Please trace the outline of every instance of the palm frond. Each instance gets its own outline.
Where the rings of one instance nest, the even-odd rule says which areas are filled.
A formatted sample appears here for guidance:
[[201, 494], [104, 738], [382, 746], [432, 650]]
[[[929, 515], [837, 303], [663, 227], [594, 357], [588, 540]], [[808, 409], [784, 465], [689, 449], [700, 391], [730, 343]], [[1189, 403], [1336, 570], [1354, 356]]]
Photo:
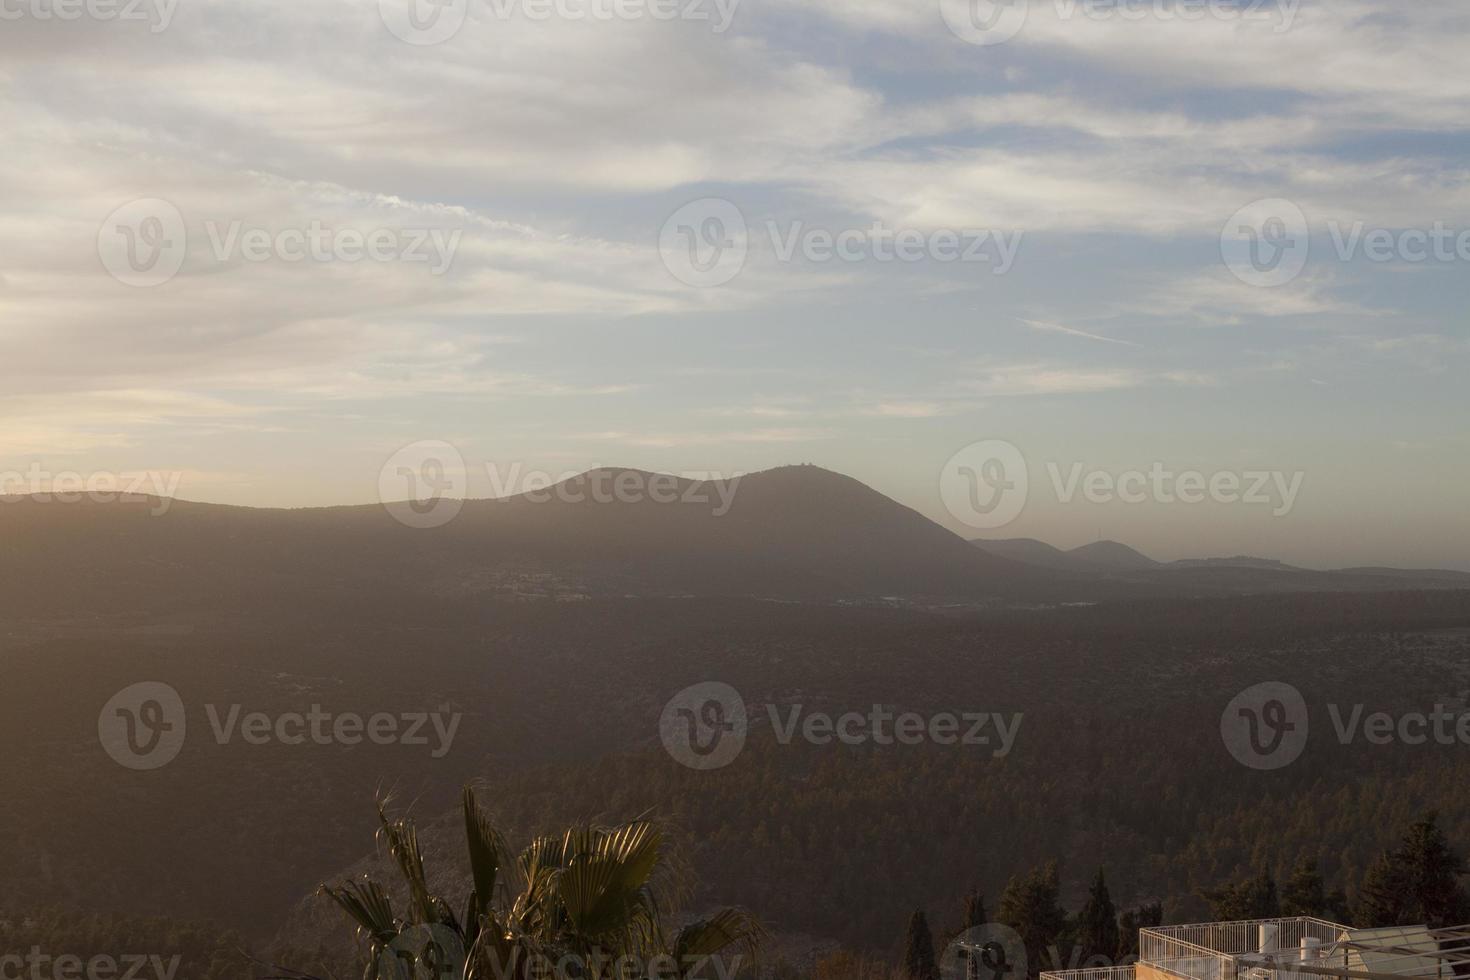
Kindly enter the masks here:
[[430, 923], [438, 921], [435, 900], [429, 893], [422, 855], [416, 831], [412, 823], [406, 819], [392, 820], [387, 816], [384, 803], [379, 801], [378, 812], [380, 823], [379, 834], [386, 842], [391, 855], [409, 889], [411, 921], [415, 923]]
[[354, 881], [335, 887], [324, 884], [318, 889], [318, 893], [326, 896], [336, 903], [356, 923], [359, 933], [365, 935], [374, 946], [381, 945], [391, 941], [397, 934], [399, 925], [392, 909], [391, 899], [380, 885], [365, 877], [360, 881]]
[[501, 836], [490, 823], [488, 816], [477, 803], [471, 786], [465, 786], [463, 794], [462, 805], [473, 885], [470, 903], [474, 915], [466, 913], [467, 925], [471, 926], [490, 911], [503, 859], [508, 850]]
[[708, 918], [690, 924], [681, 929], [675, 939], [673, 952], [682, 976], [698, 958], [717, 955], [733, 947], [741, 947], [753, 957], [757, 956], [767, 935], [765, 928], [748, 910], [727, 906]]

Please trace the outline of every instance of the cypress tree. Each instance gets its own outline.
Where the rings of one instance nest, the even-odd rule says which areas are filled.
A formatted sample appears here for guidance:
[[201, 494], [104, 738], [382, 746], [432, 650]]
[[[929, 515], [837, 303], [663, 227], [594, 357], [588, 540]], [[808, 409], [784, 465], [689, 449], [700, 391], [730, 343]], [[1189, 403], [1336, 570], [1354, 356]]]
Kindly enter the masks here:
[[1120, 917], [1120, 963], [1136, 960], [1140, 952], [1139, 933], [1141, 929], [1162, 925], [1163, 914], [1162, 903], [1153, 903], [1125, 911]]
[[1268, 866], [1263, 865], [1260, 871], [1253, 877], [1240, 882], [1228, 884], [1216, 890], [1206, 892], [1205, 896], [1211, 905], [1213, 917], [1220, 921], [1231, 921], [1276, 918], [1282, 914], [1276, 882]]
[[938, 972], [932, 936], [923, 910], [918, 910], [910, 917], [903, 958], [903, 969], [906, 980], [938, 980]]
[[1459, 881], [1467, 872], [1466, 860], [1451, 848], [1437, 822], [1437, 814], [1429, 813], [1411, 826], [1398, 849], [1381, 855], [1366, 874], [1359, 892], [1356, 916], [1363, 926], [1396, 926], [1426, 924], [1431, 928], [1440, 928], [1466, 921], [1470, 916], [1470, 898]]
[[988, 915], [982, 894], [977, 889], [973, 889], [965, 896], [962, 917], [962, 930], [967, 930], [982, 925], [988, 921]]
[[1297, 864], [1282, 890], [1281, 897], [1282, 914], [1286, 916], [1310, 916], [1346, 923], [1351, 917], [1347, 911], [1346, 897], [1341, 889], [1327, 893], [1324, 879], [1316, 862], [1304, 856]]
[[1103, 869], [1099, 868], [1089, 892], [1088, 900], [1078, 918], [1078, 938], [1084, 963], [1098, 957], [1111, 965], [1120, 954], [1120, 936], [1116, 910], [1107, 888]]
[[1059, 902], [1060, 883], [1057, 863], [1053, 861], [1023, 877], [1012, 877], [1001, 896], [997, 912], [997, 920], [1017, 932], [1025, 945], [1029, 975], [1035, 976], [1049, 947], [1062, 935], [1067, 925], [1067, 916]]

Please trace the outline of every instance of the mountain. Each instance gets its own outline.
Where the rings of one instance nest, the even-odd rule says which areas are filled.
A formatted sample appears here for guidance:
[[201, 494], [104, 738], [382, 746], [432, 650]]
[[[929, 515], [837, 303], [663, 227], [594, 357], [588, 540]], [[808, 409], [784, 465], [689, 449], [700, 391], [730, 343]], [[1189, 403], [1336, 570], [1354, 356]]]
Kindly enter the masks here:
[[[374, 793], [393, 794], [431, 816], [448, 811], [465, 780], [491, 779], [505, 826], [519, 835], [587, 814], [660, 808], [687, 827], [710, 901], [747, 903], [785, 931], [862, 940], [924, 905], [956, 907], [976, 847], [999, 855], [988, 890], [1050, 856], [1076, 867], [1105, 838], [1123, 866], [1148, 869], [1116, 894], [1185, 899], [1261, 848], [1259, 788], [1220, 746], [1216, 695], [1276, 677], [1345, 704], [1374, 703], [1386, 657], [1395, 658], [1389, 705], [1462, 692], [1467, 591], [1461, 578], [1362, 571], [1327, 573], [1232, 567], [1059, 571], [988, 554], [857, 481], [812, 466], [753, 473], [733, 487], [660, 478], [630, 470], [598, 470], [542, 492], [466, 503], [441, 527], [408, 527], [381, 505], [274, 511], [151, 499], [67, 505], [34, 498], [0, 503], [0, 647], [6, 666], [0, 743], [23, 746], [0, 798], [0, 860], [10, 892], [38, 903], [195, 915], [268, 934], [291, 903], [371, 850]], [[680, 767], [658, 743], [659, 720], [674, 693], [714, 679], [732, 685], [765, 720], [771, 705], [839, 716], [851, 709], [1025, 715], [1015, 758], [936, 743], [843, 753], [844, 745], [782, 744], [772, 723], [753, 724], [748, 752], [718, 774]], [[257, 741], [215, 725], [234, 710], [275, 719], [319, 706], [337, 717], [452, 713], [463, 722], [440, 758], [430, 745]], [[187, 708], [187, 747], [160, 769], [138, 773], [113, 760], [97, 737], [106, 705], [143, 681], [170, 685]], [[1161, 841], [1186, 839], [1198, 812], [1229, 820], [1206, 838], [1241, 842], [1241, 853], [1197, 853], [1171, 871], [1145, 831], [1159, 819], [1150, 795], [1182, 801]], [[1425, 773], [1381, 796], [1465, 814], [1460, 770]], [[821, 896], [858, 893], [854, 870], [886, 883], [881, 902], [836, 907]], [[1342, 760], [1290, 769], [1291, 779], [1343, 765], [1394, 770], [1381, 756], [1342, 748]], [[1387, 820], [1365, 807], [1353, 856], [1377, 853]], [[1290, 826], [1319, 828], [1339, 799], [1303, 785], [1293, 798], [1327, 803]], [[1384, 595], [1193, 596], [1377, 589]], [[1436, 766], [1442, 755], [1408, 748], [1406, 762]], [[886, 855], [876, 872], [851, 861], [852, 854]], [[1109, 807], [1121, 791], [1139, 807]]]
[[970, 543], [988, 553], [1039, 567], [1086, 574], [1120, 570], [1136, 570], [1157, 568], [1162, 565], [1126, 545], [1112, 541], [1100, 541], [1066, 551], [1032, 538], [995, 539], [975, 539]]
[[1158, 562], [1125, 545], [1112, 541], [1100, 541], [1070, 550], [1058, 549], [1035, 538], [975, 540], [970, 545], [993, 555], [1092, 582], [1108, 581], [1119, 587], [1133, 587], [1155, 595], [1199, 596], [1254, 594], [1300, 591], [1390, 591], [1398, 589], [1456, 589], [1470, 586], [1470, 573], [1445, 570], [1360, 567], [1329, 571], [1303, 569], [1277, 560], [1240, 556]]
[[1233, 556], [1198, 559], [1182, 559], [1169, 563], [1170, 567], [1176, 568], [1215, 567], [1252, 568], [1283, 571], [1305, 571], [1305, 570], [1274, 559], [1267, 559], [1248, 556]]
[[692, 596], [814, 602], [962, 605], [1033, 604], [1169, 596], [1203, 596], [1290, 590], [1357, 590], [1458, 587], [1464, 580], [1442, 575], [1308, 572], [1274, 567], [1161, 567], [1123, 545], [1104, 541], [1063, 554], [1034, 541], [997, 553], [974, 545], [852, 478], [814, 466], [788, 466], [725, 481], [692, 481], [634, 470], [597, 469], [550, 487], [500, 499], [439, 502], [448, 512], [417, 513], [401, 504], [270, 510], [144, 498], [109, 502], [62, 503], [34, 497], [7, 500], [0, 508], [0, 615], [25, 617], [188, 616], [225, 612], [257, 618], [264, 611], [324, 606], [382, 620], [430, 606], [448, 609], [469, 602]]
[[1063, 570], [1079, 571], [1079, 562], [1069, 553], [1034, 538], [1014, 538], [989, 540], [976, 539], [970, 543], [988, 553], [1035, 566]]
[[1072, 556], [1100, 567], [1133, 570], [1158, 568], [1160, 563], [1123, 544], [1108, 540], [1101, 540], [1094, 543], [1085, 545], [1067, 552]]
[[1077, 587], [1058, 583], [1056, 575], [974, 549], [956, 535], [855, 480], [814, 466], [792, 466], [721, 482], [695, 482], [633, 470], [595, 470], [546, 489], [499, 499], [465, 501], [453, 519], [434, 527], [407, 526], [381, 505], [275, 510], [146, 499], [65, 504], [24, 497], [0, 508], [0, 610], [33, 615], [243, 608], [312, 599], [362, 605], [379, 612], [409, 602], [639, 595], [757, 597], [812, 601], [876, 601], [890, 596], [964, 602], [1029, 601], [1075, 596]]

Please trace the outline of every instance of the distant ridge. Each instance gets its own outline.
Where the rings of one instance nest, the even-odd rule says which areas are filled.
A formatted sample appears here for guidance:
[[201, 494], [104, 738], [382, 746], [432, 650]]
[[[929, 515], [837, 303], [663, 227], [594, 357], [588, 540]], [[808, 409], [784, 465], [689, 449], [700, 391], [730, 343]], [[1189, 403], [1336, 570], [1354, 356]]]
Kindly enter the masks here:
[[1160, 563], [1123, 544], [1108, 540], [1103, 540], [1071, 550], [1068, 554], [1100, 566], [1123, 569], [1147, 569], [1160, 567]]
[[1397, 589], [1470, 588], [1470, 573], [1448, 570], [1359, 567], [1328, 571], [1308, 570], [1276, 560], [1240, 555], [1159, 562], [1119, 542], [1103, 540], [1066, 551], [1033, 538], [1008, 539], [972, 539], [971, 544], [980, 549], [1040, 568], [1075, 574], [1099, 574], [1138, 585], [1149, 585], [1188, 594], [1247, 594], [1290, 591], [1389, 591]]
[[[822, 603], [899, 604], [954, 608], [1309, 590], [1387, 590], [1468, 587], [1470, 575], [1382, 571], [1310, 572], [1257, 560], [1160, 564], [1117, 542], [1098, 542], [1066, 553], [1034, 540], [972, 543], [851, 477], [810, 465], [783, 467], [724, 481], [695, 481], [625, 469], [595, 469], [550, 488], [497, 499], [453, 502], [451, 518], [433, 527], [412, 526], [415, 512], [379, 504], [283, 510], [140, 499], [70, 504], [25, 497], [0, 503], [0, 614], [32, 618], [220, 611], [250, 617], [289, 604], [384, 618], [433, 604], [451, 616], [496, 601], [582, 601], [625, 598], [722, 597]], [[621, 484], [638, 492], [608, 494]]]
[[1292, 566], [1278, 560], [1244, 556], [1234, 556], [1198, 559], [1182, 559], [1168, 564], [1173, 567], [1181, 568], [1192, 567], [1223, 567], [1254, 568], [1293, 571], [1304, 571], [1296, 566]]
[[1042, 567], [1073, 571], [1095, 571], [1103, 569], [1140, 569], [1161, 567], [1160, 563], [1121, 543], [1104, 540], [1066, 551], [1033, 538], [1014, 538], [993, 540], [975, 539], [972, 544], [990, 553]]
[[[436, 527], [406, 526], [381, 505], [275, 510], [172, 501], [160, 517], [154, 501], [63, 504], [21, 499], [0, 506], [0, 607], [35, 615], [156, 608], [256, 608], [262, 603], [321, 599], [379, 610], [404, 602], [687, 596], [751, 597], [824, 602], [899, 599], [950, 603], [1036, 602], [1137, 593], [1105, 582], [1082, 587], [1041, 569], [985, 553], [922, 515], [850, 477], [814, 466], [788, 466], [724, 481], [699, 482], [623, 469], [595, 469], [550, 488], [496, 499], [464, 501], [453, 519]], [[611, 496], [620, 479], [635, 492]]]
[[1051, 545], [1033, 538], [1012, 538], [1014, 539], [976, 540], [971, 543], [994, 555], [1042, 567], [1074, 571], [1078, 570], [1078, 561], [1068, 553]]

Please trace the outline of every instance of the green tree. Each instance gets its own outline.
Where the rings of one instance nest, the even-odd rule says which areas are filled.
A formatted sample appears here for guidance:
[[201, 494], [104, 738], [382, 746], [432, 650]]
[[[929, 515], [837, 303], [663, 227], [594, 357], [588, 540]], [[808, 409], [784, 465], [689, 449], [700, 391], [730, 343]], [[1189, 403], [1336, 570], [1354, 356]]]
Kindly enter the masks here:
[[1078, 917], [1077, 928], [1077, 937], [1084, 966], [1089, 960], [1102, 961], [1099, 965], [1111, 965], [1119, 955], [1120, 935], [1116, 911], [1108, 890], [1103, 869], [1099, 868], [1090, 890], [1087, 902]]
[[989, 920], [983, 896], [978, 889], [973, 889], [965, 896], [962, 915], [962, 930], [974, 928], [984, 924]]
[[1280, 916], [1282, 912], [1276, 882], [1269, 868], [1263, 865], [1256, 875], [1242, 881], [1229, 884], [1215, 890], [1205, 892], [1205, 897], [1210, 904], [1213, 917], [1220, 921], [1231, 921], [1273, 918]]
[[[984, 925], [989, 921], [984, 899], [978, 888], [974, 888], [965, 897], [962, 911], [960, 935]], [[977, 955], [973, 955], [973, 951], [966, 951], [964, 955], [966, 980], [977, 980], [981, 975], [981, 964]]]
[[1320, 916], [1325, 913], [1327, 904], [1325, 883], [1316, 863], [1308, 858], [1302, 858], [1295, 867], [1282, 889], [1281, 898], [1282, 914], [1288, 916]]
[[923, 911], [914, 911], [909, 922], [903, 957], [903, 974], [906, 980], [938, 980], [939, 973], [936, 960], [932, 934]]
[[1317, 863], [1312, 859], [1304, 857], [1299, 860], [1282, 889], [1281, 896], [1281, 913], [1286, 916], [1309, 916], [1341, 921], [1347, 918], [1345, 896], [1340, 889], [1329, 894]]
[[1001, 897], [997, 912], [998, 921], [1016, 931], [1024, 943], [1028, 961], [1028, 972], [1034, 976], [1039, 972], [1045, 956], [1067, 928], [1067, 916], [1059, 901], [1059, 874], [1057, 862], [1052, 861], [1026, 875], [1011, 877]]
[[1396, 850], [1382, 854], [1366, 873], [1358, 895], [1356, 914], [1359, 924], [1365, 926], [1393, 926], [1426, 924], [1432, 928], [1441, 928], [1470, 919], [1470, 898], [1459, 881], [1467, 872], [1466, 860], [1451, 848], [1437, 821], [1437, 814], [1430, 813], [1412, 825]]
[[[462, 799], [471, 888], [460, 913], [429, 887], [416, 831], [411, 821], [390, 819], [379, 801], [379, 833], [407, 889], [408, 907], [402, 915], [395, 912], [387, 888], [368, 877], [319, 890], [346, 913], [368, 942], [370, 954], [363, 980], [520, 980], [545, 975], [548, 967], [560, 978], [571, 962], [580, 980], [599, 980], [610, 975], [620, 957], [631, 957], [646, 964], [661, 956], [670, 957], [681, 979], [701, 959], [739, 946], [755, 954], [765, 934], [760, 924], [745, 910], [727, 907], [668, 936], [659, 914], [672, 900], [677, 887], [664, 852], [665, 832], [645, 818], [612, 827], [576, 826], [557, 836], [536, 837], [512, 864], [505, 843], [466, 786]], [[513, 874], [517, 880], [514, 890], [504, 880]]]
[[1163, 913], [1162, 903], [1155, 902], [1124, 911], [1120, 917], [1120, 947], [1119, 962], [1135, 961], [1140, 953], [1139, 933], [1141, 929], [1162, 925]]

